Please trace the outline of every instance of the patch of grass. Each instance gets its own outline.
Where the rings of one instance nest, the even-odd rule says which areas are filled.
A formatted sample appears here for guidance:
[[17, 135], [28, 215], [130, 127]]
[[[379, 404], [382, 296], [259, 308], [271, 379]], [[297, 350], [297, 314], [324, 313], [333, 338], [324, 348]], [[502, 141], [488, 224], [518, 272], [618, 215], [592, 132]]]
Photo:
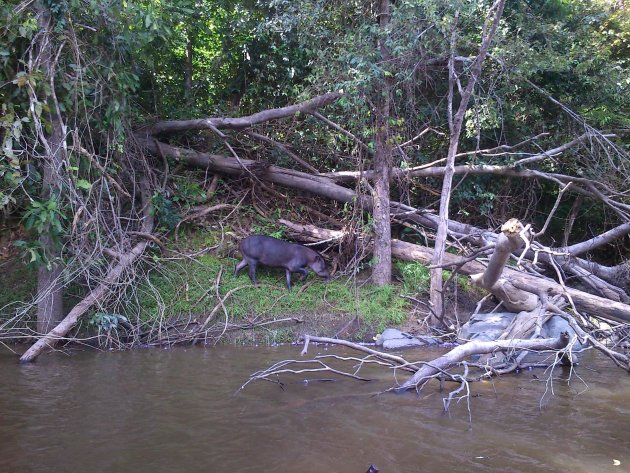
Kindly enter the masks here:
[[[152, 271], [144, 284], [137, 288], [141, 319], [146, 320], [186, 316], [204, 320], [218, 303], [215, 284], [220, 270], [219, 295], [223, 298], [230, 293], [225, 305], [229, 317], [236, 319], [266, 318], [313, 313], [321, 313], [358, 315], [365, 324], [379, 330], [389, 325], [402, 323], [406, 319], [408, 306], [406, 301], [399, 297], [399, 288], [395, 286], [376, 287], [364, 286], [356, 290], [340, 281], [325, 282], [313, 274], [309, 274], [309, 286], [304, 292], [300, 291], [303, 284], [295, 274], [293, 280], [293, 290], [286, 291], [284, 270], [258, 267], [257, 276], [260, 287], [252, 287], [246, 269], [242, 270], [238, 277], [234, 277], [233, 270], [238, 260], [234, 258], [223, 258], [207, 254], [185, 262], [167, 262]], [[289, 340], [290, 336], [281, 331], [270, 331], [268, 338], [271, 344]], [[215, 315], [215, 320], [222, 320], [225, 315], [221, 308]], [[417, 281], [408, 283], [417, 286]]]
[[428, 294], [430, 286], [430, 270], [424, 265], [417, 262], [397, 261], [394, 263], [395, 269], [402, 275], [402, 292], [405, 294]]
[[365, 324], [379, 331], [383, 330], [386, 326], [401, 324], [406, 320], [408, 312], [408, 302], [399, 296], [399, 288], [392, 285], [381, 286], [383, 287], [369, 286], [364, 286], [359, 289], [357, 294], [352, 294], [342, 301], [342, 306], [359, 315]]

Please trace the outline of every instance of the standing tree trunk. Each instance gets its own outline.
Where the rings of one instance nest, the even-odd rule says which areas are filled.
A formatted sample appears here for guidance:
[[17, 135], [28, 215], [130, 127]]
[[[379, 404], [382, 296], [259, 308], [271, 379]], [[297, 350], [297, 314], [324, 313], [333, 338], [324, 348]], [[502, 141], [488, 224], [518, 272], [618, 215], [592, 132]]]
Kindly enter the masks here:
[[[375, 137], [376, 147], [374, 159], [374, 167], [375, 173], [373, 199], [374, 236], [374, 264], [372, 274], [372, 281], [375, 285], [382, 286], [391, 283], [391, 245], [390, 196], [390, 177], [392, 162], [392, 150], [389, 141], [389, 125], [391, 81], [391, 77], [385, 74], [377, 101], [376, 120], [376, 132]], [[384, 65], [384, 71], [391, 56], [385, 44], [386, 32], [389, 23], [390, 13], [389, 0], [380, 0], [379, 21], [381, 36], [378, 42]]]
[[193, 88], [193, 52], [194, 48], [193, 37], [193, 33], [188, 30], [187, 35], [186, 53], [184, 71], [184, 94], [187, 107], [191, 107], [194, 105]]
[[483, 29], [482, 42], [477, 56], [471, 68], [471, 75], [465, 90], [461, 94], [459, 106], [454, 118], [452, 114], [454, 90], [458, 79], [455, 72], [454, 62], [455, 50], [455, 30], [458, 17], [456, 13], [451, 48], [451, 56], [449, 60], [449, 96], [448, 96], [450, 139], [441, 194], [438, 228], [435, 243], [435, 249], [432, 261], [430, 299], [432, 307], [432, 325], [436, 325], [443, 318], [443, 300], [442, 296], [443, 288], [441, 265], [444, 257], [448, 226], [449, 208], [454, 170], [455, 157], [457, 153], [466, 110], [475, 85], [480, 75], [483, 62], [495, 33], [504, 8], [505, 0], [499, 0], [493, 7], [495, 12], [488, 32], [488, 25], [492, 11], [489, 13]]
[[[44, 144], [45, 154], [41, 159], [43, 173], [42, 186], [40, 198], [45, 201], [60, 195], [61, 189], [61, 180], [59, 175], [63, 165], [65, 153], [65, 137], [64, 126], [54, 91], [55, 60], [54, 51], [54, 21], [49, 10], [42, 1], [37, 1], [36, 6], [36, 11], [39, 30], [39, 54], [36, 69], [40, 67], [45, 79], [50, 84], [51, 94], [48, 98], [50, 133], [46, 136], [41, 137]], [[60, 322], [63, 318], [63, 288], [62, 273], [63, 269], [60, 259], [61, 251], [49, 232], [40, 235], [39, 242], [47, 260], [51, 263], [50, 270], [45, 266], [40, 267], [38, 273], [38, 282], [37, 329], [38, 333], [46, 333]]]

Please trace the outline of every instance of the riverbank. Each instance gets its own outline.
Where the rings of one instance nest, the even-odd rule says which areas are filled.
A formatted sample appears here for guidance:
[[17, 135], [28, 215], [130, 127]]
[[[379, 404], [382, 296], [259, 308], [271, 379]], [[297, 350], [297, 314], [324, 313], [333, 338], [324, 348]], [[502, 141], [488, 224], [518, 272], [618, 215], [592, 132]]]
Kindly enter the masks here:
[[[429, 272], [422, 264], [410, 262], [394, 262], [394, 283], [383, 288], [368, 284], [369, 266], [352, 275], [335, 269], [334, 255], [327, 255], [334, 276], [328, 283], [311, 273], [304, 283], [296, 275], [292, 292], [284, 286], [284, 271], [270, 268], [258, 268], [259, 287], [254, 287], [243, 270], [237, 278], [233, 274], [234, 267], [239, 260], [236, 237], [214, 232], [192, 232], [165, 247], [161, 252], [156, 248], [137, 285], [130, 285], [123, 300], [109, 301], [107, 310], [92, 310], [77, 328], [74, 336], [85, 339], [96, 337], [99, 344], [122, 346], [129, 343], [145, 344], [224, 343], [245, 345], [286, 343], [296, 341], [302, 334], [344, 338], [360, 341], [372, 341], [375, 335], [387, 327], [395, 327], [413, 334], [424, 335], [429, 333], [427, 324]], [[32, 327], [35, 310], [31, 306], [36, 288], [36, 271], [28, 266], [14, 253], [0, 261], [0, 297], [3, 319], [7, 320], [21, 312], [23, 328]], [[455, 278], [449, 283], [446, 299], [450, 316], [456, 321], [464, 322], [480, 297], [463, 278]], [[66, 310], [86, 292], [79, 280], [69, 286], [75, 298], [67, 301]]]

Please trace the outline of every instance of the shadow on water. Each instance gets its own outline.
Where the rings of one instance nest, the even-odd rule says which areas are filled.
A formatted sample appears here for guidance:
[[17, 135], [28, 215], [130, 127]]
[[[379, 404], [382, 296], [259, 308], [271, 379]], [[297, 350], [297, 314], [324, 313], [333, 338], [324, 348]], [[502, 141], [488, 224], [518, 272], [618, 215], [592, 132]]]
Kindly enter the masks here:
[[[286, 346], [271, 348], [242, 348], [228, 347], [76, 354], [71, 357], [61, 354], [43, 356], [36, 364], [20, 366], [14, 356], [0, 355], [2, 391], [0, 398], [0, 472], [236, 472], [363, 473], [372, 462], [384, 473], [425, 472], [552, 472], [592, 473], [630, 471], [630, 378], [596, 353], [588, 353], [577, 371], [584, 383], [574, 375], [569, 383], [563, 380], [567, 374], [557, 369], [551, 387], [546, 374], [539, 370], [472, 385], [470, 425], [466, 399], [452, 405], [450, 413], [444, 414], [438, 384], [432, 384], [419, 395], [375, 394], [390, 386], [389, 373], [372, 371], [373, 382], [364, 383], [347, 379], [324, 383], [304, 382], [298, 377], [284, 378], [287, 383], [284, 390], [271, 383], [259, 382], [237, 391], [249, 374], [282, 359], [299, 357], [299, 347]], [[432, 357], [420, 351], [417, 360]]]

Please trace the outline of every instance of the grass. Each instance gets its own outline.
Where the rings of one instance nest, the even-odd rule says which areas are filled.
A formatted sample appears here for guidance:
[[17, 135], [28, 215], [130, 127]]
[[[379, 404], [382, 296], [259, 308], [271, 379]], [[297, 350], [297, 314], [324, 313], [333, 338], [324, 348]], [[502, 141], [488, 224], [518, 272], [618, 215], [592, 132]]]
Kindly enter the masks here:
[[[238, 319], [252, 319], [256, 317], [273, 317], [321, 312], [334, 314], [358, 316], [367, 324], [379, 330], [387, 325], [403, 323], [408, 313], [407, 301], [399, 297], [399, 288], [394, 286], [377, 287], [367, 286], [355, 289], [339, 280], [327, 283], [311, 273], [307, 281], [310, 286], [304, 291], [299, 291], [304, 284], [294, 277], [292, 290], [288, 291], [285, 286], [284, 270], [260, 267], [256, 276], [261, 287], [252, 287], [246, 270], [241, 271], [238, 277], [233, 276], [233, 270], [238, 260], [233, 258], [222, 258], [212, 255], [203, 255], [195, 260], [184, 263], [167, 263], [152, 271], [146, 282], [139, 287], [141, 318], [147, 320], [163, 317], [168, 318], [185, 315], [205, 317], [217, 304], [216, 282], [220, 271], [219, 293], [222, 298], [231, 293], [225, 304], [229, 316]], [[225, 317], [221, 310], [218, 317]], [[285, 338], [283, 333], [278, 337]]]
[[[429, 271], [422, 264], [411, 262], [395, 262], [395, 268], [400, 284], [377, 287], [369, 285], [355, 286], [342, 279], [325, 282], [312, 273], [307, 280], [309, 287], [301, 292], [303, 284], [296, 273], [293, 278], [293, 289], [289, 292], [285, 286], [285, 270], [262, 267], [258, 268], [257, 277], [260, 288], [252, 287], [245, 267], [237, 278], [232, 274], [238, 261], [235, 242], [224, 246], [214, 253], [201, 256], [193, 260], [157, 262], [146, 281], [137, 288], [141, 319], [147, 321], [163, 318], [167, 319], [184, 316], [205, 319], [218, 303], [216, 283], [220, 272], [218, 293], [222, 299], [229, 295], [225, 302], [225, 307], [229, 317], [239, 320], [243, 320], [312, 314], [329, 314], [333, 316], [357, 317], [367, 326], [376, 331], [405, 322], [410, 311], [409, 301], [399, 295], [415, 295], [428, 293], [429, 281]], [[186, 237], [186, 246], [189, 251], [218, 244], [217, 237], [210, 232], [197, 232]], [[269, 331], [271, 343], [288, 337], [286, 333]], [[221, 308], [214, 317], [221, 320], [226, 316]]]

